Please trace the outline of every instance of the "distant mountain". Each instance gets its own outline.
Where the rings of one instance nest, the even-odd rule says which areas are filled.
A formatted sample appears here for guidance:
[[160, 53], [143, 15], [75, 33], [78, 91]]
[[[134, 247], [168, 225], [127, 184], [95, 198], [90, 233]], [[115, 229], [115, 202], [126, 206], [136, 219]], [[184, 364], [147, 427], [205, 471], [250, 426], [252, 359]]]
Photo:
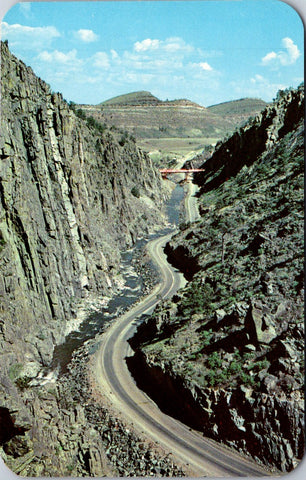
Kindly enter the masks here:
[[198, 104], [187, 99], [183, 99], [167, 100], [164, 101], [159, 99], [148, 91], [137, 91], [117, 96], [102, 102], [97, 106], [104, 107], [118, 107], [141, 106], [184, 106], [191, 107], [189, 106], [197, 107], [200, 109], [206, 109]]
[[78, 105], [81, 109], [101, 123], [110, 124], [114, 128], [127, 131], [135, 137], [141, 147], [148, 151], [159, 151], [167, 154], [186, 153], [190, 151], [202, 151], [206, 144], [213, 144], [235, 130], [235, 128], [245, 123], [251, 117], [261, 112], [267, 104], [263, 100], [247, 98], [211, 106], [207, 108], [187, 99], [161, 100], [147, 91], [137, 91], [109, 99], [97, 105]]
[[225, 102], [207, 107], [209, 111], [216, 114], [229, 116], [230, 115], [252, 115], [257, 113], [263, 110], [267, 106], [267, 102], [257, 98], [242, 98], [242, 99], [231, 101]]
[[147, 91], [138, 91], [114, 97], [99, 104], [99, 106], [128, 106], [149, 105], [157, 105], [163, 102]]

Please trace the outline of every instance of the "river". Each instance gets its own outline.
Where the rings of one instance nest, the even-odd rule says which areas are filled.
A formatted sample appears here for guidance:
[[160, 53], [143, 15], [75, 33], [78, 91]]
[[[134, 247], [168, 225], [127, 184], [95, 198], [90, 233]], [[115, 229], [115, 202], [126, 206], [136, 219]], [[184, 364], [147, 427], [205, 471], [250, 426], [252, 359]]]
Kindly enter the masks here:
[[136, 271], [133, 264], [133, 260], [136, 250], [143, 248], [147, 242], [175, 230], [175, 227], [179, 225], [181, 217], [181, 207], [184, 196], [183, 188], [178, 184], [174, 189], [170, 198], [166, 206], [166, 211], [170, 226], [137, 241], [134, 247], [122, 253], [121, 257], [122, 258], [120, 272], [124, 281], [124, 286], [120, 293], [112, 298], [105, 307], [100, 310], [89, 315], [85, 321], [81, 323], [77, 330], [70, 332], [63, 343], [55, 347], [52, 362], [51, 369], [62, 374], [67, 371], [67, 366], [71, 360], [73, 352], [81, 346], [86, 341], [94, 337], [101, 332], [104, 326], [126, 310], [141, 297], [143, 289], [143, 279]]

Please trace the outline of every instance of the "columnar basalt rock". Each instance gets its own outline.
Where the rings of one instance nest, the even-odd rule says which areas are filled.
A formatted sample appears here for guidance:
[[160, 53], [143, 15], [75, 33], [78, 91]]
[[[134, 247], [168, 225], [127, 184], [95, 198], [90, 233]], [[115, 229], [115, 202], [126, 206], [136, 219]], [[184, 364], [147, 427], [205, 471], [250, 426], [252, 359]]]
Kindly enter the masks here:
[[[44, 387], [29, 388], [31, 382], [43, 367], [50, 365], [55, 345], [62, 342], [83, 301], [92, 298], [109, 298], [118, 291], [118, 271], [121, 250], [132, 245], [143, 234], [163, 223], [161, 212], [165, 194], [159, 172], [154, 169], [150, 159], [136, 147], [135, 142], [127, 136], [122, 146], [108, 128], [99, 129], [96, 125], [78, 117], [59, 93], [52, 93], [49, 86], [34, 74], [32, 70], [11, 54], [6, 43], [1, 43], [0, 241], [0, 345], [1, 351], [0, 374], [0, 404], [8, 432], [2, 441], [4, 456], [15, 459], [16, 471], [33, 475], [49, 474], [46, 462], [39, 463], [38, 459], [48, 455], [49, 442], [57, 442], [57, 435], [61, 429], [73, 430], [73, 423], [61, 411], [57, 411], [57, 399]], [[88, 473], [104, 474], [96, 467], [103, 452], [96, 441], [97, 451], [91, 453], [83, 462], [83, 470], [89, 465]], [[68, 474], [64, 467], [70, 449], [63, 444], [53, 474]], [[85, 422], [78, 419], [80, 439], [72, 447], [77, 462], [78, 446], [89, 441]], [[34, 456], [36, 469], [28, 470]], [[136, 199], [133, 190], [136, 185], [139, 193]], [[19, 442], [17, 432], [23, 437]], [[45, 409], [50, 402], [50, 411]]]

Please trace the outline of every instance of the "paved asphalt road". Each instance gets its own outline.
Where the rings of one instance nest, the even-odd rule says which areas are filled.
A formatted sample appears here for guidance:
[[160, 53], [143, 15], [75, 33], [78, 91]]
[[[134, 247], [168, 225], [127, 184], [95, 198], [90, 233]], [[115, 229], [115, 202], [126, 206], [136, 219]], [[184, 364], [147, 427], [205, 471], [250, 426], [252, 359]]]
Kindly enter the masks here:
[[152, 312], [160, 297], [165, 298], [172, 296], [176, 291], [184, 285], [185, 281], [180, 273], [176, 271], [168, 264], [163, 251], [164, 246], [171, 236], [169, 235], [150, 242], [148, 248], [150, 254], [162, 272], [162, 282], [147, 296], [129, 311], [115, 321], [103, 335], [100, 348], [96, 355], [95, 372], [97, 381], [103, 394], [109, 399], [118, 416], [131, 423], [135, 431], [158, 444], [166, 453], [170, 453], [177, 464], [183, 466], [189, 476], [230, 477], [237, 476], [262, 477], [269, 474], [254, 462], [241, 456], [232, 450], [204, 437], [199, 433], [191, 430], [185, 425], [169, 416], [162, 413], [153, 401], [137, 387], [126, 366], [125, 357], [130, 356], [133, 352], [127, 341], [133, 334], [137, 327], [137, 317]]
[[198, 189], [197, 185], [196, 185], [191, 182], [190, 182], [186, 184], [186, 190], [187, 192], [185, 198], [185, 203], [186, 221], [190, 222], [194, 222], [200, 218], [200, 217], [197, 204], [197, 200], [195, 196], [194, 196], [198, 190]]

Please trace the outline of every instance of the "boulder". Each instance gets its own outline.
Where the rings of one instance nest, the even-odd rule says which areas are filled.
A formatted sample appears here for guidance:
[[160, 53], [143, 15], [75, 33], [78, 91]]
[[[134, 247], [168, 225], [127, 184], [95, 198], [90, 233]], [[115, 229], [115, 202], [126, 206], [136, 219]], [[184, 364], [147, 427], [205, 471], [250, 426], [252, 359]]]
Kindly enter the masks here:
[[271, 319], [264, 313], [261, 305], [255, 302], [251, 302], [249, 309], [245, 318], [245, 327], [250, 336], [250, 339], [255, 345], [260, 344], [269, 344], [277, 337], [277, 333], [275, 328], [272, 324]]

